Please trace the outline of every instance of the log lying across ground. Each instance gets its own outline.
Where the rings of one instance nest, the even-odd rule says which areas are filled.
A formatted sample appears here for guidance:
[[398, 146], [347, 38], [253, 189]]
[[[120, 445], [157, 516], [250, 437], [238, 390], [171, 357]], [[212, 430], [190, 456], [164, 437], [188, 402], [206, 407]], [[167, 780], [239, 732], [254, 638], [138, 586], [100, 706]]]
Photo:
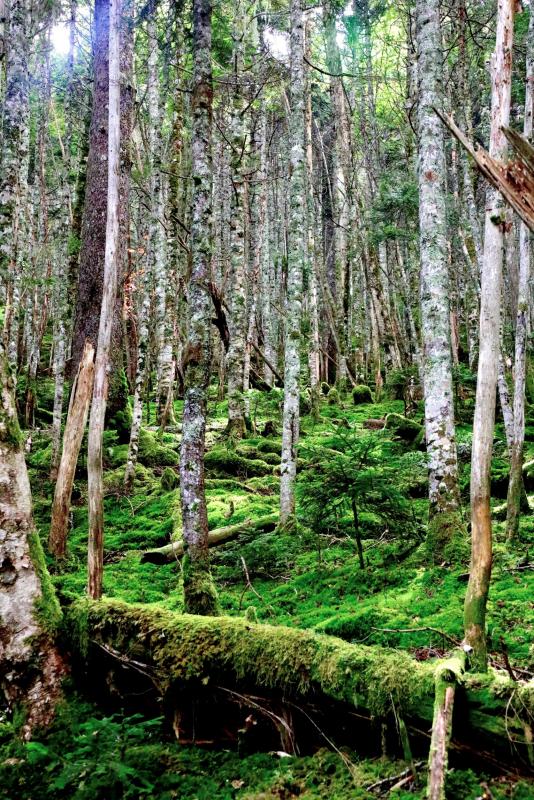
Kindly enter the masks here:
[[[212, 530], [208, 535], [208, 543], [209, 547], [229, 541], [244, 533], [253, 532], [266, 532], [274, 530], [279, 520], [278, 514], [272, 514], [253, 519], [249, 518], [242, 522]], [[172, 561], [184, 555], [184, 543], [182, 539], [164, 546], [144, 551], [141, 557], [142, 563], [150, 563], [161, 564]]]
[[[435, 680], [444, 661], [416, 662], [408, 653], [380, 647], [350, 644], [335, 637], [294, 628], [253, 623], [238, 617], [199, 617], [174, 613], [150, 606], [133, 605], [111, 600], [96, 602], [81, 600], [72, 605], [67, 615], [70, 640], [90, 671], [96, 654], [106, 651], [125, 666], [148, 675], [166, 704], [189, 694], [192, 688], [203, 690], [224, 687], [232, 692], [268, 693], [278, 695], [283, 702], [308, 703], [325, 708], [339, 703], [352, 713], [378, 719], [393, 715], [406, 721], [409, 729], [429, 735], [434, 715], [435, 688], [443, 683]], [[455, 714], [451, 746], [467, 750], [498, 765], [528, 765], [530, 731], [534, 708], [534, 682], [524, 683], [513, 682], [507, 675], [492, 670], [485, 675], [457, 675]]]

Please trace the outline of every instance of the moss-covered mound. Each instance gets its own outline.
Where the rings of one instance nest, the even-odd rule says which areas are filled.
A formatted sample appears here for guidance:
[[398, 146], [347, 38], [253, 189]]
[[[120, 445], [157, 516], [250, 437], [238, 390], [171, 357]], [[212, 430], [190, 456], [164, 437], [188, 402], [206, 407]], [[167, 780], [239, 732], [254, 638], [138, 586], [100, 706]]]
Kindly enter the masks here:
[[373, 398], [371, 390], [367, 385], [359, 384], [361, 385], [356, 385], [353, 389], [352, 394], [354, 405], [373, 403]]
[[423, 442], [424, 436], [424, 427], [415, 421], [396, 413], [390, 413], [386, 415], [385, 424], [385, 429], [389, 430], [393, 433], [394, 437], [401, 440], [407, 444], [417, 446]]

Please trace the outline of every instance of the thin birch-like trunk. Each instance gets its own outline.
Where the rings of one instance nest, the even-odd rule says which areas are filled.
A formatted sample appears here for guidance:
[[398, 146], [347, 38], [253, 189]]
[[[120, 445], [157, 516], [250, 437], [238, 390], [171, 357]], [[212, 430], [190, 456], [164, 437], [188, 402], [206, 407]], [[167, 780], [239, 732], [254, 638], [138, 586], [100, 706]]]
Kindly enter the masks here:
[[[529, 299], [529, 288], [531, 269], [531, 255], [530, 232], [525, 223], [521, 221], [519, 248], [520, 252], [515, 339], [514, 370], [513, 421], [512, 439], [510, 447], [510, 473], [507, 500], [507, 536], [509, 540], [515, 539], [518, 535], [521, 498], [523, 487], [522, 473], [525, 424], [525, 397], [527, 354], [527, 344]], [[534, 93], [534, 14], [531, 9], [527, 38], [525, 107], [523, 133], [526, 139], [532, 141], [533, 129]]]
[[[500, 308], [503, 258], [504, 216], [503, 202], [499, 192], [491, 187], [487, 190], [481, 294], [478, 376], [473, 429], [473, 443], [471, 469], [471, 521], [472, 541], [470, 573], [464, 608], [464, 631], [466, 644], [472, 648], [472, 664], [478, 671], [487, 670], [487, 655], [485, 621], [492, 562], [492, 534], [490, 500], [490, 478], [495, 416], [495, 407], [499, 354]], [[496, 46], [491, 62], [492, 93], [489, 154], [495, 158], [505, 160], [507, 144], [503, 129], [508, 124], [510, 114], [514, 0], [498, 0]]]
[[192, 157], [191, 172], [193, 180], [191, 234], [191, 270], [187, 293], [189, 315], [186, 344], [183, 361], [185, 391], [180, 458], [180, 491], [184, 542], [186, 547], [186, 556], [183, 569], [185, 611], [208, 615], [217, 613], [218, 606], [216, 591], [211, 579], [209, 566], [207, 510], [205, 492], [204, 461], [207, 403], [211, 357], [211, 326], [212, 304], [208, 286], [211, 277], [212, 231], [212, 101], [211, 34], [211, 0], [193, 0], [193, 47], [194, 59], [192, 97]]
[[103, 545], [104, 523], [103, 517], [102, 444], [108, 387], [108, 375], [111, 339], [116, 301], [119, 266], [119, 179], [120, 157], [120, 77], [119, 54], [121, 0], [110, 0], [109, 41], [109, 97], [108, 120], [108, 172], [106, 237], [102, 301], [96, 353], [93, 391], [88, 434], [88, 501], [89, 523], [88, 558], [88, 576], [87, 593], [93, 599], [100, 599], [102, 592], [103, 568]]
[[72, 490], [77, 462], [82, 442], [88, 415], [93, 386], [94, 370], [94, 348], [88, 340], [85, 346], [76, 376], [73, 383], [63, 439], [63, 448], [58, 468], [51, 517], [51, 523], [48, 542], [49, 550], [56, 559], [64, 558], [67, 550], [67, 537]]
[[418, 163], [419, 201], [420, 255], [421, 262], [420, 293], [423, 350], [423, 374], [425, 409], [425, 425], [428, 460], [429, 490], [429, 516], [428, 549], [432, 560], [441, 561], [460, 521], [458, 514], [459, 500], [457, 455], [455, 434], [449, 297], [450, 293], [448, 266], [445, 195], [445, 156], [442, 124], [433, 108], [441, 106], [443, 94], [441, 84], [441, 49], [439, 0], [419, 0], [416, 9], [416, 27], [418, 51], [419, 100], [418, 113], [419, 155]]
[[286, 315], [285, 328], [285, 348], [284, 393], [280, 493], [280, 524], [292, 524], [295, 512], [295, 485], [297, 450], [299, 435], [300, 344], [301, 336], [302, 287], [304, 266], [306, 256], [305, 227], [302, 223], [302, 216], [305, 205], [305, 97], [303, 9], [300, 0], [291, 0], [290, 13], [290, 82], [291, 102], [289, 122], [290, 169]]

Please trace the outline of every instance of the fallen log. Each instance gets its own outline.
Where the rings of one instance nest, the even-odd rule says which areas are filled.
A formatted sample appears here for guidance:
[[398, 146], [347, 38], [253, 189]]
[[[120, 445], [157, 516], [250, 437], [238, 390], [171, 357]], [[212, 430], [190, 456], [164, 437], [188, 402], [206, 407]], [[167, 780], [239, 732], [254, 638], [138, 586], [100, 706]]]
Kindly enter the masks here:
[[[91, 676], [99, 674], [94, 666], [103, 651], [111, 653], [123, 669], [130, 664], [132, 670], [150, 678], [165, 709], [170, 712], [195, 692], [208, 692], [220, 687], [257, 697], [266, 692], [279, 698], [281, 702], [312, 703], [315, 708], [342, 708], [356, 716], [374, 719], [403, 718], [409, 730], [427, 733], [434, 715], [435, 670], [444, 678], [449, 667], [442, 661], [417, 662], [407, 653], [383, 647], [350, 644], [335, 637], [294, 628], [253, 623], [239, 617], [202, 617], [172, 613], [161, 609], [111, 600], [96, 602], [84, 599], [75, 602], [66, 612], [69, 640]], [[534, 682], [513, 682], [507, 674], [490, 669], [486, 675], [467, 675], [458, 689], [452, 746], [488, 762], [509, 769], [516, 763], [527, 769], [529, 748], [526, 733], [534, 712]]]
[[[208, 543], [209, 547], [229, 541], [244, 533], [261, 531], [268, 532], [275, 529], [279, 519], [278, 514], [272, 514], [254, 519], [248, 518], [242, 522], [212, 530], [208, 535]], [[148, 563], [163, 564], [181, 557], [184, 553], [184, 543], [181, 539], [164, 546], [144, 551], [141, 557], [141, 563]]]

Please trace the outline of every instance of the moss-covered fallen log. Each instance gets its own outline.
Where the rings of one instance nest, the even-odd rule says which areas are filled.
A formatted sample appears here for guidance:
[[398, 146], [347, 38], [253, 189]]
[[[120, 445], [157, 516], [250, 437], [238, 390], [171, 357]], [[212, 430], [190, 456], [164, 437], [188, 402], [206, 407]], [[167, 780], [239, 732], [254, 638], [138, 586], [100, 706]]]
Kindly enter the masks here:
[[[278, 523], [278, 514], [272, 514], [253, 519], [247, 519], [242, 522], [212, 530], [208, 535], [208, 546], [211, 547], [235, 539], [241, 534], [260, 531], [265, 532], [273, 530]], [[164, 546], [144, 551], [141, 557], [142, 564], [146, 562], [160, 564], [166, 563], [184, 555], [184, 543], [181, 539]]]
[[[428, 735], [434, 712], [435, 673], [441, 661], [416, 662], [408, 653], [382, 647], [350, 644], [334, 637], [294, 628], [251, 623], [242, 618], [181, 615], [154, 608], [107, 600], [100, 602], [80, 600], [71, 607], [67, 615], [70, 639], [90, 671], [95, 652], [104, 650], [150, 676], [160, 696], [176, 698], [193, 687], [203, 690], [220, 687], [257, 694], [266, 691], [277, 694], [280, 698], [326, 706], [339, 703], [356, 714], [385, 719], [392, 713], [402, 716], [410, 727]], [[525, 734], [534, 709], [534, 683], [513, 683], [507, 675], [492, 671], [484, 676], [467, 676], [457, 690], [456, 716], [452, 746], [469, 747], [476, 741], [478, 753], [501, 764], [527, 757]]]

